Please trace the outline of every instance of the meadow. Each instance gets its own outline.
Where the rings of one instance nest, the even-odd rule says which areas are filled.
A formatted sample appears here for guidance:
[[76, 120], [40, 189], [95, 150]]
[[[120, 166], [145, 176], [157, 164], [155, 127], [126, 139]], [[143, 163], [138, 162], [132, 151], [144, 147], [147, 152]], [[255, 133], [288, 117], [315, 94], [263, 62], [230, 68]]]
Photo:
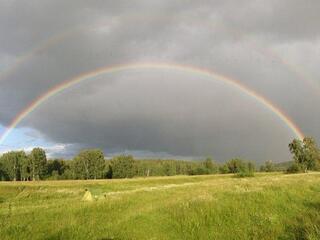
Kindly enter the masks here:
[[0, 235], [2, 240], [9, 239], [269, 239], [320, 239], [320, 173], [315, 172], [304, 174], [258, 173], [251, 178], [238, 178], [231, 174], [219, 175], [187, 176], [136, 178], [132, 179], [49, 181], [27, 182], [0, 182]]

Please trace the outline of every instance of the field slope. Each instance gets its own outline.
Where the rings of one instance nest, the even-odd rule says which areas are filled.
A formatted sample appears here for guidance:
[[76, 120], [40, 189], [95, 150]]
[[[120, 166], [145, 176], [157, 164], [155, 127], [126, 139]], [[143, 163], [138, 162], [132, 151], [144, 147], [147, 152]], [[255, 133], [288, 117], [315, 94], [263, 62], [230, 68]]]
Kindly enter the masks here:
[[320, 239], [320, 173], [314, 173], [290, 175], [278, 174], [258, 174], [253, 178], [236, 178], [231, 175], [191, 176], [166, 177], [124, 180], [70, 181], [18, 182], [0, 182], [0, 235], [2, 240], [9, 239], [269, 239]]

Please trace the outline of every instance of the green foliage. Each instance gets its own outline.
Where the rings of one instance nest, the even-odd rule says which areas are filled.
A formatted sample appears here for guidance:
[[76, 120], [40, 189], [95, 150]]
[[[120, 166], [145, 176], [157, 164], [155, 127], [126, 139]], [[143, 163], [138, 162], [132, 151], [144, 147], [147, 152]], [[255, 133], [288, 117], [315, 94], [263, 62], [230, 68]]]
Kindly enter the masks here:
[[52, 160], [48, 160], [47, 163], [47, 178], [50, 179], [58, 180], [61, 179], [71, 179], [69, 177], [65, 175], [65, 171], [70, 169], [70, 164], [68, 164], [65, 160], [59, 159], [56, 159]]
[[254, 176], [255, 169], [255, 165], [251, 162], [236, 158], [237, 159], [232, 159], [228, 161], [225, 165], [220, 168], [220, 172], [225, 173], [232, 173], [236, 174], [237, 177], [250, 177]]
[[287, 161], [285, 162], [275, 163], [274, 166], [275, 171], [283, 172], [287, 170], [287, 168], [291, 166], [294, 161]]
[[243, 165], [242, 163], [238, 169], [238, 172], [236, 174], [237, 177], [253, 177], [254, 175], [255, 169], [255, 165], [251, 162], [244, 162]]
[[4, 179], [16, 181], [17, 180], [21, 180], [22, 170], [23, 164], [27, 157], [24, 151], [12, 151], [2, 155], [0, 160], [2, 164], [2, 169], [3, 173], [2, 174]]
[[237, 173], [241, 171], [241, 170], [245, 168], [245, 162], [243, 160], [236, 158], [234, 159], [229, 160], [226, 164], [228, 168], [228, 173]]
[[21, 179], [22, 181], [31, 180], [31, 165], [30, 158], [27, 156], [23, 158], [21, 162]]
[[65, 161], [65, 165], [63, 173], [61, 174], [59, 178], [62, 179], [70, 180], [72, 179], [76, 179], [76, 178], [73, 165], [74, 165], [73, 161], [71, 160], [67, 160], [69, 161]]
[[260, 171], [263, 172], [271, 172], [275, 171], [275, 167], [272, 161], [270, 160], [266, 161], [260, 168]]
[[210, 158], [206, 158], [206, 159], [203, 163], [205, 170], [206, 168], [206, 173], [209, 174], [213, 174], [218, 173], [218, 165]]
[[66, 165], [64, 160], [56, 159], [52, 160], [48, 160], [47, 163], [47, 174], [50, 175], [51, 175], [53, 171], [55, 171], [59, 174], [57, 175], [62, 175], [65, 169]]
[[98, 149], [90, 149], [86, 150], [82, 150], [74, 159], [73, 167], [74, 169], [75, 175], [77, 179], [99, 179], [104, 177], [105, 171], [105, 164], [104, 155], [102, 151]]
[[306, 172], [308, 170], [315, 170], [319, 167], [320, 163], [320, 151], [314, 139], [310, 137], [304, 137], [303, 141], [296, 139], [293, 140], [289, 145], [289, 149], [292, 154], [293, 154], [293, 158], [297, 165], [298, 164], [299, 164], [301, 169]]
[[135, 168], [134, 170], [135, 164], [133, 157], [130, 155], [119, 155], [121, 156], [114, 157], [111, 161], [111, 165], [112, 178], [131, 178], [133, 177], [135, 173]]
[[163, 163], [162, 161], [162, 165], [163, 171], [165, 176], [172, 176], [176, 175], [176, 167], [173, 161], [164, 161]]
[[[34, 148], [28, 157], [23, 151], [17, 152], [9, 152], [0, 157], [0, 180], [28, 180], [51, 179], [57, 180], [70, 179], [91, 179], [114, 178], [124, 178], [158, 176], [191, 175], [206, 175], [220, 173], [232, 173], [239, 177], [244, 177], [253, 176], [255, 171], [255, 167], [253, 163], [236, 158], [230, 160], [223, 164], [218, 164], [208, 158], [202, 161], [166, 160], [157, 159], [136, 160], [131, 156], [122, 155], [109, 160], [105, 160], [103, 152], [98, 149], [90, 149], [81, 151], [73, 160], [66, 161], [61, 159], [47, 160], [45, 151], [40, 148]], [[270, 172], [274, 171], [301, 172], [308, 170], [320, 170], [320, 152], [313, 138], [306, 138], [302, 141], [295, 139], [289, 144], [289, 148], [293, 156], [295, 165], [290, 162], [286, 162], [275, 164], [271, 161], [267, 161], [260, 167], [260, 171]]]
[[110, 163], [106, 163], [107, 169], [105, 176], [105, 178], [110, 179], [112, 179], [112, 168]]
[[228, 168], [228, 173], [237, 173], [241, 170], [239, 169], [242, 168], [244, 164], [243, 160], [239, 159], [233, 159], [229, 160], [226, 164]]
[[219, 173], [224, 174], [225, 174], [229, 173], [229, 169], [227, 165], [228, 164], [224, 164], [220, 166], [219, 169]]
[[30, 172], [30, 173], [32, 180], [37, 180], [44, 179], [44, 178], [46, 174], [46, 166], [47, 160], [45, 151], [41, 148], [34, 148], [31, 152], [29, 156]]
[[162, 176], [185, 175], [195, 175], [212, 174], [218, 172], [218, 166], [212, 161], [210, 163], [203, 161], [196, 161], [174, 160], [135, 160], [135, 176]]
[[293, 164], [289, 166], [286, 171], [288, 173], [300, 173], [304, 171], [304, 170], [301, 165], [301, 164], [294, 162], [295, 163], [291, 163]]
[[203, 175], [208, 174], [208, 172], [206, 168], [202, 165], [194, 165], [196, 166], [192, 166], [189, 168], [188, 175]]
[[219, 169], [218, 165], [210, 158], [206, 158], [204, 161], [200, 162], [191, 162], [193, 163], [189, 165], [188, 168], [187, 174], [190, 175], [199, 175], [214, 174], [218, 173], [218, 169]]
[[6, 172], [2, 162], [0, 160], [0, 181], [5, 181], [9, 180], [9, 177]]
[[[108, 160], [104, 160], [103, 151], [96, 149], [83, 150], [72, 160], [67, 161], [60, 159], [46, 160], [45, 152], [41, 149], [34, 149], [28, 157], [23, 153], [21, 158], [19, 161], [19, 178], [16, 180], [28, 180], [49, 179], [53, 180], [74, 179], [88, 179], [111, 178], [118, 178], [138, 176], [163, 176], [186, 175], [202, 175], [218, 173], [219, 165], [217, 164], [209, 158], [201, 161], [167, 160], [134, 160], [132, 156], [123, 156], [115, 157], [112, 161]], [[7, 171], [15, 169], [10, 165], [1, 172], [0, 180], [14, 180], [8, 176]], [[9, 153], [4, 155], [3, 159], [10, 155]], [[10, 161], [12, 164], [14, 161]]]

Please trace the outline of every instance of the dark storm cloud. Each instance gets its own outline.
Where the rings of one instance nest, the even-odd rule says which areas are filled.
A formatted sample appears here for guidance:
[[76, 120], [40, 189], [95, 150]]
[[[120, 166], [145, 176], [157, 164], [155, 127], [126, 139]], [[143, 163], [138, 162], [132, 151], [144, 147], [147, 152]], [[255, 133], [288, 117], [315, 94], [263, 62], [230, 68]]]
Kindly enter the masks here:
[[[3, 69], [23, 56], [29, 56], [10, 72], [0, 76], [0, 123], [6, 125], [29, 103], [55, 85], [72, 77], [99, 67], [132, 62], [173, 62], [211, 69], [235, 78], [265, 96], [290, 115], [307, 134], [320, 138], [320, 132], [317, 126], [320, 119], [320, 112], [311, 107], [320, 100], [320, 92], [313, 86], [318, 86], [320, 74], [317, 70], [320, 43], [318, 26], [320, 5], [318, 1], [228, 1], [89, 1], [0, 1], [0, 63]], [[269, 158], [280, 160], [288, 158], [287, 143], [293, 136], [283, 123], [268, 110], [236, 90], [217, 82], [207, 84], [203, 77], [164, 70], [158, 71], [141, 70], [101, 76], [71, 89], [50, 100], [29, 116], [19, 125], [31, 127], [39, 131], [50, 141], [71, 146], [91, 147], [98, 146], [109, 152], [125, 151], [150, 152], [183, 156], [197, 156], [212, 155], [220, 160], [234, 156], [239, 156], [260, 160]], [[28, 55], [33, 48], [38, 50]]]

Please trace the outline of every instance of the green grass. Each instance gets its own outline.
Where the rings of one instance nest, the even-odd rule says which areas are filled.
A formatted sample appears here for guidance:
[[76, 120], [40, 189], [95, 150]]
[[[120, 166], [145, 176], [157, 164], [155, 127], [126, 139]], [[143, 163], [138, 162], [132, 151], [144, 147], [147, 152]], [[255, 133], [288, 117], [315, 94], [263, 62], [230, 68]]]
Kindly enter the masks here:
[[[269, 239], [320, 239], [320, 173], [287, 175], [279, 173], [271, 174], [258, 174], [252, 178], [236, 178], [231, 175], [159, 177], [124, 180], [68, 181], [20, 182], [0, 182], [0, 235], [2, 240], [9, 239]], [[82, 201], [86, 188], [96, 198], [92, 201]]]

